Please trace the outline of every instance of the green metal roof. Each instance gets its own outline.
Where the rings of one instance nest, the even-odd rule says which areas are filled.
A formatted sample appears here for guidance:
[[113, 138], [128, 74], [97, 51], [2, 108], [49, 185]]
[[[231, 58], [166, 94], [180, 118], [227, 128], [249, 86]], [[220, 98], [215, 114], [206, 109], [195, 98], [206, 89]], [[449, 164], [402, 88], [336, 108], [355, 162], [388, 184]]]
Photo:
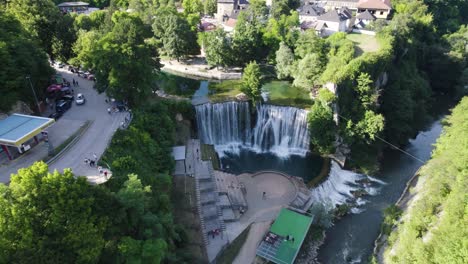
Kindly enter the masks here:
[[[284, 238], [277, 241], [279, 242], [273, 244], [263, 241], [262, 242], [257, 250], [257, 255], [278, 264], [288, 264], [293, 263], [298, 253], [308, 231], [312, 222], [313, 218], [293, 211], [285, 208], [283, 208], [269, 231]], [[288, 236], [295, 238], [289, 240], [283, 239]]]

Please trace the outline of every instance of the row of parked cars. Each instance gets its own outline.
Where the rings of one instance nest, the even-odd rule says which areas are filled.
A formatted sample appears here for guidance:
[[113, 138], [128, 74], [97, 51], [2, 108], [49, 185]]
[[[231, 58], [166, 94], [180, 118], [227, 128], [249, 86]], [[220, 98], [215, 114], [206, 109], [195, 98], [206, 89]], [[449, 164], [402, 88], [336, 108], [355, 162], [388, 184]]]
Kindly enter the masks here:
[[86, 100], [83, 94], [79, 93], [80, 94], [77, 94], [76, 98], [72, 95], [66, 95], [62, 96], [59, 100], [56, 100], [55, 105], [55, 112], [48, 116], [51, 118], [53, 118], [56, 120], [59, 118], [67, 111], [71, 108], [73, 101], [77, 104], [75, 105], [81, 105], [85, 104]]
[[78, 76], [86, 79], [95, 81], [95, 75], [88, 71], [83, 71], [76, 67], [72, 66], [68, 66], [68, 70], [73, 73], [76, 73]]

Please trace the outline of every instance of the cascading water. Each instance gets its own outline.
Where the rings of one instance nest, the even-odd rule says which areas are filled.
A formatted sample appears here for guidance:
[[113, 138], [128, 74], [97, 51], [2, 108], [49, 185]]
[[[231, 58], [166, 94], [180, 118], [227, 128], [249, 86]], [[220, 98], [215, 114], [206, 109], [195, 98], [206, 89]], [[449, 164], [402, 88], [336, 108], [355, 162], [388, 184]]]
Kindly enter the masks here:
[[367, 200], [361, 197], [355, 199], [353, 192], [360, 190], [364, 191], [368, 195], [374, 196], [378, 194], [381, 186], [386, 183], [374, 178], [342, 169], [336, 162], [332, 161], [329, 177], [321, 184], [311, 190], [311, 202], [319, 202], [330, 209], [338, 205], [352, 201], [355, 207], [351, 209], [351, 213], [361, 213], [362, 211], [359, 207], [367, 203]]
[[214, 104], [209, 103], [196, 106], [196, 113], [199, 135], [203, 143], [217, 145], [226, 145], [235, 144], [240, 145], [249, 143], [251, 138], [250, 131], [251, 121], [250, 117], [249, 102], [226, 102]]
[[292, 107], [283, 107], [268, 105], [262, 105], [257, 108], [257, 121], [253, 131], [253, 140], [252, 144], [255, 149], [262, 151], [269, 151], [274, 153], [279, 156], [288, 156], [292, 154], [300, 155], [304, 156], [309, 148], [309, 143], [310, 139], [307, 124], [307, 111]]
[[237, 152], [241, 148], [248, 148], [256, 152], [271, 152], [278, 156], [287, 157], [292, 154], [305, 156], [309, 148], [309, 134], [307, 126], [307, 111], [292, 107], [284, 107], [269, 105], [261, 105], [257, 107], [257, 115], [256, 122], [253, 129], [251, 128], [250, 107], [248, 102], [224, 102], [226, 103], [210, 104], [211, 103], [195, 106], [199, 133], [203, 143], [215, 145], [218, 152]]

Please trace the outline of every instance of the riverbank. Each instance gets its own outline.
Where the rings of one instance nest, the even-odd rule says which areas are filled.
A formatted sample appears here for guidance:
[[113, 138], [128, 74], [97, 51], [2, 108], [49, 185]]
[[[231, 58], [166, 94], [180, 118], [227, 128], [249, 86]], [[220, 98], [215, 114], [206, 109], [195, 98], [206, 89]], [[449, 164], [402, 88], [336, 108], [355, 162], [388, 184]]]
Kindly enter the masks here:
[[[356, 211], [342, 217], [339, 221], [335, 221], [333, 226], [327, 230], [327, 235], [324, 243], [319, 250], [318, 260], [322, 263], [366, 263], [373, 254], [374, 243], [381, 230], [381, 224], [383, 220], [383, 211], [390, 206], [397, 202], [408, 183], [422, 165], [420, 161], [418, 161], [407, 155], [402, 155], [401, 152], [393, 151], [389, 151], [382, 162], [379, 176], [375, 181], [381, 182], [380, 186], [376, 186], [369, 189], [373, 195], [362, 197], [359, 201], [361, 205]], [[434, 143], [442, 131], [442, 127], [438, 119], [425, 131], [420, 132], [416, 138], [410, 141], [405, 150], [412, 155], [424, 161], [430, 158]]]
[[205, 79], [226, 80], [231, 80], [240, 79], [242, 75], [240, 68], [233, 68], [226, 71], [220, 70], [215, 67], [211, 68], [206, 62], [204, 57], [197, 56], [187, 60], [182, 63], [181, 61], [173, 60], [161, 60], [162, 67], [161, 70], [167, 72], [174, 74], [180, 75], [184, 77], [196, 77]]
[[[418, 189], [421, 187], [418, 185], [420, 176], [420, 168], [411, 178], [407, 183], [405, 188], [400, 197], [395, 204], [396, 207], [403, 212], [407, 210], [409, 206], [411, 201], [417, 199]], [[376, 258], [377, 263], [384, 263], [383, 255], [388, 245], [388, 235], [381, 229], [380, 233], [374, 243], [373, 258]], [[397, 227], [393, 226], [391, 232], [395, 231]]]

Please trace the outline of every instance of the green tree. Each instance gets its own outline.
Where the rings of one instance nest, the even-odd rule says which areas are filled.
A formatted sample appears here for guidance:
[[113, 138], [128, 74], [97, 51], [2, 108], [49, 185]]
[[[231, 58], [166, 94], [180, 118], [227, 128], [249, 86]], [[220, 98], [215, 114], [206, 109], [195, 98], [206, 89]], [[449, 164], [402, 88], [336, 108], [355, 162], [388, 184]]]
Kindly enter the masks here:
[[61, 61], [66, 62], [73, 57], [73, 52], [72, 48], [77, 39], [77, 33], [74, 26], [74, 18], [69, 15], [64, 15], [60, 17], [57, 23], [52, 45], [54, 57]]
[[[136, 15], [123, 12], [114, 12], [113, 19], [115, 22], [111, 32], [104, 35], [96, 44], [90, 56], [93, 68], [98, 70], [96, 71], [97, 87], [101, 92], [105, 90], [108, 95], [120, 100], [126, 100], [133, 105], [139, 102], [144, 101], [151, 92], [152, 86], [156, 73], [160, 67], [158, 54], [155, 49], [145, 42], [145, 38], [148, 34], [140, 18]], [[89, 44], [93, 42], [92, 34], [89, 39], [85, 39], [84, 44]]]
[[164, 54], [172, 58], [176, 58], [178, 60], [189, 55], [194, 55], [199, 53], [199, 48], [197, 44], [197, 38], [195, 33], [191, 29], [186, 19], [179, 16], [174, 8], [165, 8], [157, 12], [156, 17], [152, 26], [154, 34], [157, 39], [162, 52]]
[[203, 5], [201, 1], [199, 0], [183, 0], [182, 2], [182, 6], [184, 9], [184, 13], [185, 15], [192, 14], [198, 14], [202, 13], [203, 9]]
[[241, 91], [251, 98], [254, 102], [260, 101], [261, 97], [262, 77], [259, 65], [255, 62], [250, 62], [246, 67], [243, 74], [242, 79]]
[[204, 13], [207, 15], [214, 15], [217, 11], [217, 0], [206, 0], [203, 2], [204, 8]]
[[[0, 111], [8, 112], [15, 103], [20, 100], [25, 102], [31, 105], [35, 104], [32, 92], [26, 77], [30, 75], [30, 80], [34, 86], [40, 100], [44, 94], [44, 88], [48, 85], [49, 77], [53, 72], [48, 62], [46, 54], [42, 50], [34, 39], [31, 39], [30, 34], [24, 30], [18, 20], [10, 14], [0, 11], [0, 59], [1, 63], [0, 72], [0, 89], [1, 93], [0, 100]], [[33, 110], [37, 107], [31, 107]]]
[[263, 48], [262, 34], [259, 23], [256, 19], [250, 20], [248, 12], [240, 12], [234, 31], [232, 40], [232, 44], [233, 54], [236, 54], [234, 64], [239, 66], [243, 66], [252, 61], [257, 61], [265, 57], [267, 53], [267, 50]]
[[271, 49], [269, 56], [269, 60], [274, 60], [275, 53], [279, 48], [280, 42], [284, 42], [287, 46], [293, 47], [295, 43], [299, 36], [299, 31], [296, 29], [299, 25], [299, 17], [297, 12], [293, 11], [290, 16], [282, 15], [277, 19], [272, 18], [268, 20], [268, 23], [264, 31], [263, 36], [263, 40], [265, 45]]
[[324, 62], [326, 61], [326, 52], [327, 52], [326, 48], [325, 41], [321, 38], [312, 30], [309, 30], [304, 33], [300, 35], [296, 43], [295, 54], [298, 58], [305, 58], [306, 55], [311, 54], [316, 54], [321, 61]]
[[334, 145], [336, 134], [336, 126], [335, 122], [333, 118], [333, 112], [332, 105], [335, 99], [335, 97], [331, 92], [326, 89], [320, 89], [318, 99], [314, 103], [308, 115], [308, 122], [312, 146], [322, 155], [326, 155], [334, 153]]
[[225, 67], [229, 65], [231, 61], [231, 49], [227, 35], [225, 31], [221, 29], [219, 29], [210, 32], [206, 32], [203, 40], [203, 44], [206, 57], [206, 59], [209, 65], [219, 67]]
[[66, 262], [83, 263], [97, 262], [105, 242], [103, 236], [108, 218], [98, 216], [94, 202], [94, 194], [93, 187], [83, 177], [75, 178], [70, 170], [65, 170], [63, 174], [57, 172], [49, 173], [47, 165], [41, 161], [28, 168], [20, 169], [17, 174], [11, 176], [10, 186], [0, 185], [0, 219], [2, 223], [0, 227], [0, 261], [4, 263], [18, 262], [23, 263], [37, 262], [42, 263], [62, 263]]
[[281, 41], [279, 49], [276, 52], [276, 66], [277, 78], [279, 79], [283, 79], [287, 78], [291, 76], [293, 72], [294, 55], [289, 47], [282, 42]]
[[376, 103], [377, 103], [377, 95], [373, 86], [373, 82], [370, 78], [370, 75], [367, 73], [362, 73], [358, 76], [357, 83], [358, 83], [356, 89], [359, 95], [359, 97], [361, 101], [362, 106], [366, 109], [370, 109], [374, 108]]
[[311, 53], [313, 54], [308, 54], [302, 59], [298, 63], [292, 75], [294, 79], [293, 85], [304, 88], [311, 89], [315, 85], [319, 84], [320, 74], [321, 76], [323, 66], [321, 61], [318, 55]]
[[58, 9], [51, 0], [43, 0], [39, 1], [35, 0], [10, 0], [7, 6], [7, 11], [15, 16], [22, 25], [26, 31], [39, 40], [40, 45], [46, 53], [53, 57], [53, 50], [52, 46], [57, 23], [61, 17]]

